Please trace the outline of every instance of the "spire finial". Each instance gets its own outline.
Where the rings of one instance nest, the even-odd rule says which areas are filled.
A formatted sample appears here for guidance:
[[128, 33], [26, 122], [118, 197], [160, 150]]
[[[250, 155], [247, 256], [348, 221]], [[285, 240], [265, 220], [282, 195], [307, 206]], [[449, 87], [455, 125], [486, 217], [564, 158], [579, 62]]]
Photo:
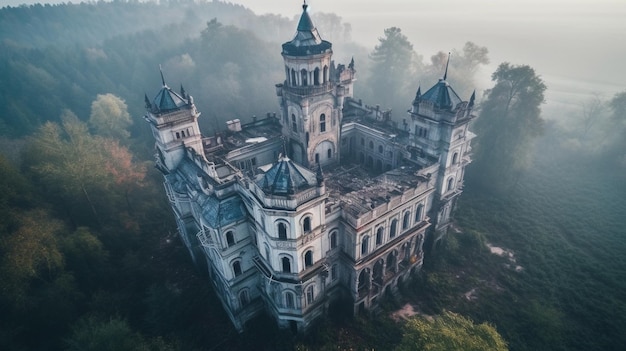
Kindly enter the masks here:
[[163, 86], [167, 86], [166, 85], [164, 78], [163, 71], [162, 72], [162, 67], [159, 63], [160, 75], [161, 73], [162, 82]]
[[302, 4], [303, 11], [306, 11], [308, 6], [308, 3], [307, 5], [306, 0], [304, 0], [303, 5]]
[[445, 81], [447, 78], [448, 68], [450, 60], [451, 53], [449, 52], [448, 56], [448, 60], [447, 61], [444, 75], [443, 80]]
[[470, 98], [469, 104], [468, 107], [471, 108], [474, 106], [475, 100], [475, 90], [474, 90]]
[[151, 109], [152, 107], [152, 106], [148, 97], [147, 98], [147, 94], [143, 94], [145, 95], [144, 99], [145, 97], [145, 106], [147, 109]]

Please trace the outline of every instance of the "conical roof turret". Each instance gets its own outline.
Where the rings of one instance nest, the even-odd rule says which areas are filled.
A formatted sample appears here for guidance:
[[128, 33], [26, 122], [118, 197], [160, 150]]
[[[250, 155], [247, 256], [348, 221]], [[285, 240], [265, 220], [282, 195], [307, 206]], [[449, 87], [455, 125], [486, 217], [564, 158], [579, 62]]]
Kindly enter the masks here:
[[294, 37], [291, 41], [287, 42], [282, 45], [284, 55], [295, 56], [303, 56], [319, 54], [330, 51], [332, 47], [331, 43], [322, 39], [307, 10], [308, 6], [305, 1], [302, 7], [303, 11], [298, 24], [296, 33]]

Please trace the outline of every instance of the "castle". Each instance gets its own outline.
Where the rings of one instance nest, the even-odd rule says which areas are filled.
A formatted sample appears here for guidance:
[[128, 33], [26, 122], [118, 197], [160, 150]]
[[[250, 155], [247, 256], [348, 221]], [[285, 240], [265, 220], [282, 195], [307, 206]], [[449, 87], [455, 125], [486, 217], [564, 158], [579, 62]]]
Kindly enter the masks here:
[[156, 166], [164, 175], [166, 192], [174, 213], [180, 235], [195, 263], [208, 268], [209, 276], [226, 311], [236, 328], [241, 331], [247, 321], [264, 311], [275, 318], [279, 326], [297, 331], [305, 330], [336, 301], [351, 301], [354, 312], [375, 309], [383, 295], [397, 291], [399, 285], [422, 267], [424, 239], [435, 242], [445, 233], [451, 222], [451, 213], [462, 190], [465, 166], [470, 162], [472, 133], [468, 129], [475, 97], [463, 102], [446, 81], [446, 75], [423, 94], [419, 88], [403, 125], [399, 127], [391, 121], [389, 112], [368, 106], [353, 98], [355, 63], [334, 65], [332, 43], [322, 39], [308, 13], [305, 2], [295, 37], [281, 46], [286, 79], [275, 87], [281, 111], [242, 125], [239, 119], [228, 121], [228, 129], [211, 137], [202, 137], [197, 121], [200, 116], [192, 99], [183, 89], [177, 94], [164, 83], [154, 100], [146, 99], [146, 116], [156, 141]]

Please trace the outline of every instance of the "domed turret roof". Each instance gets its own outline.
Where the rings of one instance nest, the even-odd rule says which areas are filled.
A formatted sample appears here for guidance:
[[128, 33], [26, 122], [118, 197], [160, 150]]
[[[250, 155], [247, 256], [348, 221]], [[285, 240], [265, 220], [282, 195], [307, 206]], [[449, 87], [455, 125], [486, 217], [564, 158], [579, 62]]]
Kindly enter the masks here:
[[155, 97], [153, 102], [153, 106], [161, 112], [172, 111], [181, 108], [189, 103], [182, 97], [171, 89], [166, 85], [164, 85]]
[[263, 176], [258, 182], [258, 185], [262, 188], [265, 193], [275, 195], [286, 195], [295, 193], [314, 184], [314, 179], [311, 183], [311, 178], [315, 179], [313, 173], [303, 168], [298, 166], [286, 157], [281, 157]]
[[303, 5], [303, 12], [299, 21], [296, 34], [292, 40], [283, 44], [283, 54], [294, 56], [303, 56], [324, 53], [331, 49], [332, 45], [331, 43], [322, 39], [307, 11], [308, 6], [305, 2]]
[[428, 91], [421, 95], [421, 101], [429, 101], [433, 103], [436, 108], [443, 109], [452, 109], [462, 102], [461, 98], [457, 94], [452, 88], [444, 79], [440, 79], [437, 84], [432, 87]]

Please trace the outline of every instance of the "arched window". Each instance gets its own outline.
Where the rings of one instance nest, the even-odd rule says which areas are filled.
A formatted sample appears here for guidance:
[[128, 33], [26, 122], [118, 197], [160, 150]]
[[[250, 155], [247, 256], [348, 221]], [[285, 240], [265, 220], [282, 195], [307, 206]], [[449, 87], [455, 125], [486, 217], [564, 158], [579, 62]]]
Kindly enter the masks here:
[[319, 163], [319, 153], [316, 153], [315, 156], [315, 163]]
[[326, 131], [326, 118], [325, 114], [321, 114], [320, 117], [320, 133], [322, 133]]
[[228, 247], [230, 247], [234, 245], [235, 243], [234, 236], [232, 231], [228, 231], [227, 233], [226, 231], [226, 239]]
[[311, 250], [307, 250], [304, 256], [305, 269], [313, 265], [313, 253]]
[[329, 148], [327, 151], [327, 158], [330, 159], [332, 158], [332, 149]]
[[312, 232], [311, 231], [311, 218], [307, 216], [303, 220], [303, 232], [306, 233]]
[[242, 270], [241, 263], [240, 261], [234, 261], [232, 264], [232, 266], [233, 272], [235, 276], [238, 276], [242, 274]]
[[337, 231], [333, 231], [330, 235], [330, 249], [333, 249], [337, 247]]
[[447, 191], [453, 190], [452, 189], [454, 185], [454, 180], [452, 177], [448, 179], [447, 187]]
[[382, 226], [378, 228], [376, 234], [376, 245], [378, 245], [382, 244], [384, 236], [384, 229]]
[[378, 151], [380, 154], [384, 154], [383, 153], [384, 150], [382, 145], [379, 145], [378, 147]]
[[361, 247], [361, 255], [364, 255], [368, 253], [369, 249], [369, 236], [365, 236], [364, 238], [363, 236]]
[[452, 159], [452, 164], [457, 164], [458, 160], [458, 152], [455, 152]]
[[415, 223], [417, 223], [421, 221], [422, 220], [423, 204], [419, 204], [416, 208], [415, 217]]
[[294, 84], [292, 83], [291, 82], [290, 75], [290, 71], [288, 67], [286, 66], [285, 65], [286, 78], [287, 82], [291, 84]]
[[291, 72], [291, 84], [292, 86], [296, 86], [297, 84], [297, 80], [296, 73], [294, 69], [292, 69]]
[[314, 71], [314, 85], [320, 85], [320, 80], [319, 82], [320, 76], [320, 72], [319, 68], [316, 67]]
[[313, 284], [306, 289], [306, 298], [307, 304], [312, 304], [315, 298], [315, 287]]
[[397, 230], [397, 220], [395, 219], [393, 219], [391, 223], [389, 234], [390, 239], [391, 238], [394, 238], [396, 234]]
[[286, 257], [282, 257], [281, 259], [282, 267], [282, 272], [285, 273], [291, 273], [291, 262], [290, 258]]
[[289, 309], [294, 309], [295, 307], [295, 302], [294, 304], [295, 299], [294, 298], [294, 294], [291, 292], [285, 292], [285, 307]]
[[306, 86], [308, 85], [307, 72], [305, 69], [302, 69], [301, 72], [301, 80], [302, 86]]
[[281, 222], [279, 222], [278, 225], [278, 233], [279, 239], [284, 240], [288, 239], [287, 238], [287, 229], [285, 224]]
[[328, 71], [329, 71], [328, 66], [324, 66], [323, 71], [323, 83], [329, 82], [327, 81], [329, 80]]
[[297, 132], [297, 122], [295, 114], [293, 114], [291, 115], [292, 123], [292, 130], [293, 132]]
[[247, 289], [243, 289], [245, 290], [240, 291], [239, 296], [240, 304], [242, 307], [248, 304], [249, 302], [249, 295]]
[[403, 218], [402, 229], [404, 230], [408, 229], [410, 224], [410, 212], [406, 211]]

